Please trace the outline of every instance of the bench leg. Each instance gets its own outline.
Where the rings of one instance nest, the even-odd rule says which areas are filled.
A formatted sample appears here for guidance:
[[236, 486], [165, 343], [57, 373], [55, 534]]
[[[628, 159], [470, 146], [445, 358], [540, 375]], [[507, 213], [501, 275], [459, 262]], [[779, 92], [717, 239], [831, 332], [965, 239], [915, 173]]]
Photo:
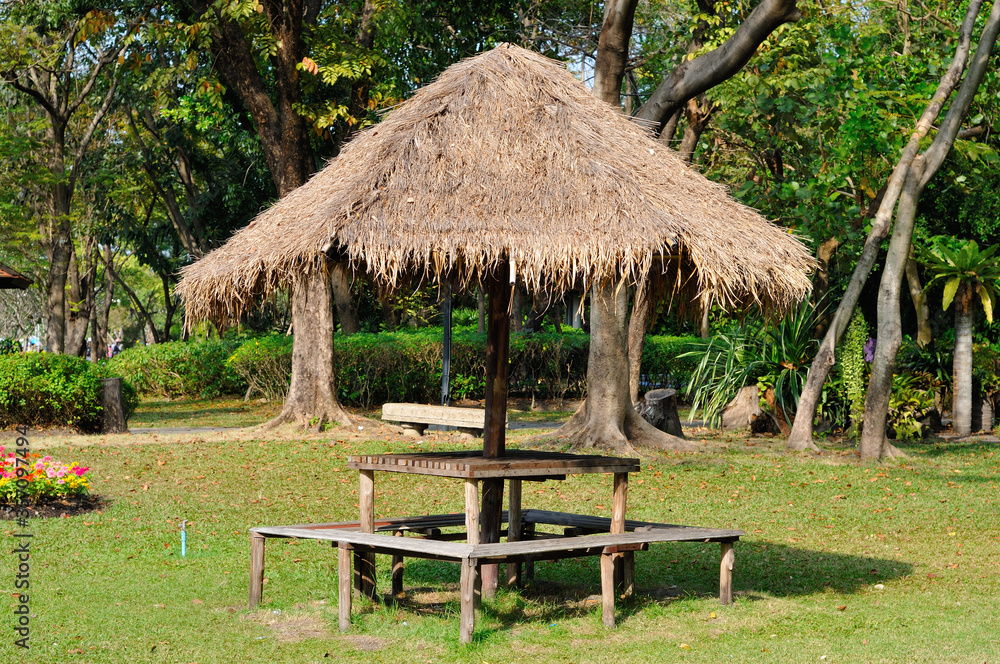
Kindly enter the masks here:
[[720, 602], [724, 605], [728, 605], [732, 603], [732, 571], [734, 567], [734, 550], [733, 543], [729, 542], [721, 542], [720, 588]]
[[462, 559], [461, 564], [460, 593], [460, 642], [464, 644], [471, 643], [473, 638], [476, 605], [478, 570], [478, 565], [472, 559]]
[[251, 533], [251, 565], [249, 591], [249, 598], [248, 607], [252, 610], [261, 602], [264, 570], [265, 544], [265, 537], [257, 533]]
[[634, 593], [635, 575], [635, 557], [633, 551], [628, 551], [621, 554], [622, 579], [621, 592], [622, 596], [630, 596]]
[[[522, 480], [512, 478], [509, 482], [508, 536], [507, 542], [519, 541], [522, 539], [521, 530], [522, 526], [521, 517]], [[520, 585], [521, 573], [521, 562], [509, 562], [506, 564], [507, 582], [508, 587], [516, 587]]]
[[611, 554], [606, 553], [600, 555], [600, 562], [602, 598], [603, 624], [608, 627], [615, 627], [615, 594], [614, 571], [614, 560], [615, 554]]
[[[536, 528], [536, 524], [532, 522], [524, 525], [522, 532], [522, 537], [526, 540], [533, 539]], [[524, 563], [524, 575], [526, 579], [533, 580], [535, 575], [534, 572], [534, 561], [530, 560]]]
[[339, 594], [338, 601], [339, 629], [346, 630], [350, 628], [351, 622], [352, 589], [351, 578], [351, 553], [345, 544], [341, 544], [338, 548], [338, 582]]

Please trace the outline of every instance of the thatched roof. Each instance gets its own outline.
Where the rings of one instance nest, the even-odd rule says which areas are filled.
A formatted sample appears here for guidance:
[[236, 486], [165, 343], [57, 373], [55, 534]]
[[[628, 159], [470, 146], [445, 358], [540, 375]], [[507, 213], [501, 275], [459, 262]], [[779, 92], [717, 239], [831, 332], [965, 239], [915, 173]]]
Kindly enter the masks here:
[[619, 111], [600, 101], [560, 63], [512, 45], [504, 45], [454, 65], [391, 112], [381, 123], [360, 133], [320, 173], [263, 213], [220, 248], [184, 269], [180, 289], [190, 318], [234, 319], [260, 297], [287, 287], [316, 264], [321, 251], [337, 252], [387, 286], [396, 285], [402, 276], [415, 271], [477, 280], [483, 269], [510, 260], [519, 280], [560, 290], [612, 276], [641, 277], [662, 261], [671, 281], [694, 295], [713, 292], [720, 303], [752, 302], [783, 307], [807, 294], [812, 257], [795, 237], [729, 197], [725, 188], [706, 179]]
[[27, 289], [33, 283], [31, 279], [4, 264], [0, 264], [0, 289]]

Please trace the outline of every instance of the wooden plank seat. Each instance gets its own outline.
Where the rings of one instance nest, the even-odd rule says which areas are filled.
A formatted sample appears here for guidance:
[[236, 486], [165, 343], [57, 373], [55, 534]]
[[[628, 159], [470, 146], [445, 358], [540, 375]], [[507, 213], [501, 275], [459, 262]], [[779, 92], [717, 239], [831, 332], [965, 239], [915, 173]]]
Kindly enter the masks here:
[[[416, 532], [427, 530], [423, 522], [456, 525], [458, 514], [381, 520], [380, 532], [371, 533], [361, 532], [359, 522], [252, 528], [251, 533], [251, 560], [250, 608], [254, 608], [261, 599], [264, 563], [264, 540], [273, 537], [311, 539], [329, 541], [338, 548], [339, 619], [341, 629], [349, 629], [352, 594], [351, 553], [388, 554], [394, 556], [393, 583], [395, 587], [398, 561], [400, 586], [402, 578], [401, 563], [403, 557], [451, 561], [461, 564], [460, 601], [460, 641], [466, 643], [471, 642], [474, 625], [474, 613], [479, 601], [478, 588], [480, 565], [492, 563], [512, 563], [594, 555], [601, 556], [601, 577], [603, 620], [605, 625], [614, 627], [614, 561], [616, 556], [648, 548], [648, 544], [663, 542], [718, 542], [721, 546], [720, 583], [720, 602], [728, 605], [732, 600], [733, 545], [744, 533], [738, 530], [713, 529], [635, 521], [627, 522], [627, 533], [579, 535], [540, 534], [532, 539], [482, 544], [445, 540], [432, 537], [402, 537], [403, 528]], [[540, 510], [525, 510], [521, 518], [527, 523], [566, 526], [569, 532], [580, 529], [598, 530], [610, 526], [610, 519]]]
[[399, 423], [404, 429], [404, 434], [413, 437], [421, 437], [428, 425], [453, 426], [462, 432], [481, 437], [485, 424], [485, 409], [402, 403], [385, 403], [382, 408], [382, 419]]

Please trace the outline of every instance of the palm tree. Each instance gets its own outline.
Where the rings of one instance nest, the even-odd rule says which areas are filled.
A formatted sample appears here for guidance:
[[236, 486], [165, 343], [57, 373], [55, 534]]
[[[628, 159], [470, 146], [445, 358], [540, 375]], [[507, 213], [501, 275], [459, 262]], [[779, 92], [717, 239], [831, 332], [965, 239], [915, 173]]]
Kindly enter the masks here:
[[955, 301], [955, 342], [952, 385], [953, 391], [952, 415], [954, 432], [960, 435], [968, 435], [971, 431], [972, 397], [972, 335], [974, 312], [974, 298], [977, 294], [988, 320], [992, 324], [994, 304], [996, 300], [995, 284], [1000, 280], [1000, 261], [995, 255], [998, 249], [998, 244], [981, 251], [976, 241], [970, 240], [956, 246], [953, 239], [949, 248], [944, 238], [935, 238], [934, 243], [923, 255], [923, 261], [934, 275], [927, 285], [944, 281], [943, 309], [947, 310]]

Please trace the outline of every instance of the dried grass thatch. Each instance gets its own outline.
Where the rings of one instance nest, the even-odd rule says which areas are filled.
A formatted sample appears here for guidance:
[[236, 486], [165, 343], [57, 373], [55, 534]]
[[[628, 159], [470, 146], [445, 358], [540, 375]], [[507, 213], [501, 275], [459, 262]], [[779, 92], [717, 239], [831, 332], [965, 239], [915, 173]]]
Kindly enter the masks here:
[[712, 292], [721, 304], [746, 302], [783, 307], [807, 294], [812, 257], [795, 237], [729, 197], [724, 187], [708, 181], [617, 110], [599, 100], [560, 63], [512, 45], [504, 45], [455, 65], [389, 114], [383, 122], [357, 135], [327, 167], [232, 237], [227, 244], [184, 270], [180, 288], [190, 318], [234, 319], [259, 298], [290, 285], [315, 266], [322, 251], [336, 251], [389, 287], [413, 272], [473, 281], [501, 261], [509, 261], [520, 281], [557, 290], [585, 286], [597, 279], [644, 277], [652, 268], [690, 296]]

